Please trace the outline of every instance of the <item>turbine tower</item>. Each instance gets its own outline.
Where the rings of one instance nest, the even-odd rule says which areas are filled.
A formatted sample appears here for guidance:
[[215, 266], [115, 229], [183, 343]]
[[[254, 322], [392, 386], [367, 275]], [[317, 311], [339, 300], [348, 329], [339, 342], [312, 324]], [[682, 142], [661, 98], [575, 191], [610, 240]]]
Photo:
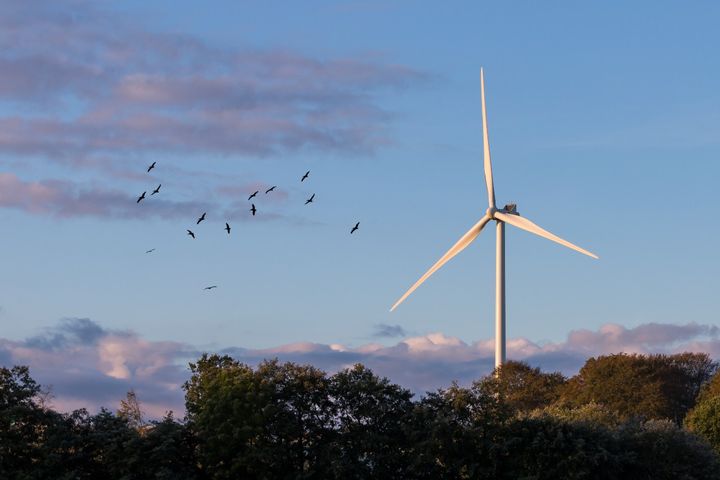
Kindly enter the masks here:
[[520, 216], [515, 204], [509, 204], [500, 209], [496, 208], [489, 144], [485, 95], [484, 74], [482, 68], [480, 73], [483, 133], [484, 171], [488, 197], [488, 207], [484, 216], [445, 253], [390, 309], [391, 312], [401, 303], [429, 277], [474, 241], [488, 222], [495, 220], [496, 224], [496, 306], [495, 313], [496, 327], [495, 350], [495, 365], [496, 369], [504, 364], [506, 355], [505, 272], [505, 227], [506, 223], [555, 242], [589, 256], [598, 259], [596, 255], [569, 242], [545, 230], [526, 218]]

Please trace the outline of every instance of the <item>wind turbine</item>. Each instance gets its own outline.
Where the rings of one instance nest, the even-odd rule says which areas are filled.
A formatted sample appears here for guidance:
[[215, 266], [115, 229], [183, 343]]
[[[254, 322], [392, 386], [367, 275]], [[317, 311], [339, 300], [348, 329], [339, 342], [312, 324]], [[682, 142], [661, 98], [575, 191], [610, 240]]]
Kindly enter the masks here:
[[555, 242], [589, 256], [598, 259], [596, 255], [565, 240], [551, 233], [525, 218], [520, 216], [515, 204], [509, 204], [499, 210], [496, 206], [489, 143], [485, 95], [484, 74], [482, 68], [480, 73], [483, 133], [484, 167], [485, 180], [488, 196], [488, 208], [484, 216], [447, 251], [391, 308], [391, 312], [428, 278], [445, 264], [468, 246], [478, 237], [485, 225], [494, 220], [496, 224], [496, 306], [495, 313], [496, 327], [495, 350], [495, 365], [496, 369], [505, 363], [506, 353], [505, 267], [505, 227], [506, 223]]

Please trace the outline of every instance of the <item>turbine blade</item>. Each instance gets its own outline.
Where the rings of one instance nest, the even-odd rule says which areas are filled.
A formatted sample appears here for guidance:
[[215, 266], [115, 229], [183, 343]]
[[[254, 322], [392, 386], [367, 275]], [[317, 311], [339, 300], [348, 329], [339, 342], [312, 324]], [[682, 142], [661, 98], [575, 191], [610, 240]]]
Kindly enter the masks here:
[[420, 279], [393, 305], [390, 311], [392, 311], [401, 303], [429, 277], [446, 263], [463, 250], [471, 243], [475, 240], [482, 230], [485, 225], [492, 219], [486, 215], [478, 222], [452, 246]]
[[495, 208], [495, 197], [490, 150], [489, 146], [488, 127], [486, 108], [484, 74], [482, 67], [480, 74], [481, 86], [482, 117], [483, 129], [483, 141], [484, 163], [484, 170], [486, 185], [488, 194], [489, 208]]
[[598, 259], [598, 256], [561, 238], [545, 230], [526, 218], [511, 214], [506, 214], [501, 212], [497, 212], [494, 214], [495, 218], [514, 226], [550, 240], [572, 249], [596, 259]]

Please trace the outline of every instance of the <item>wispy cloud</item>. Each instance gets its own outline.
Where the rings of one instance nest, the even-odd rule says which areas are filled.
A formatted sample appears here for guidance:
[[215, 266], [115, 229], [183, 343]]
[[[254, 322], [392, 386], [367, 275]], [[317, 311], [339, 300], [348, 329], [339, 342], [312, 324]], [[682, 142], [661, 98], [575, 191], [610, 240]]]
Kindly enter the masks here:
[[189, 35], [151, 32], [93, 2], [78, 1], [64, 7], [48, 2], [31, 0], [4, 5], [0, 28], [0, 100], [23, 106], [0, 118], [0, 148], [18, 155], [42, 155], [49, 159], [61, 159], [80, 155], [165, 152], [270, 155], [307, 149], [367, 153], [388, 142], [387, 125], [392, 116], [376, 100], [383, 91], [402, 89], [427, 79], [427, 75], [407, 67], [367, 58], [315, 58], [292, 50], [267, 50], [219, 47]]
[[388, 338], [403, 337], [407, 336], [407, 332], [399, 325], [379, 324], [375, 324], [372, 336], [376, 338]]
[[[188, 377], [187, 363], [200, 355], [201, 349], [181, 342], [145, 340], [134, 332], [109, 330], [88, 319], [66, 319], [41, 334], [22, 341], [0, 339], [0, 365], [27, 364], [37, 381], [53, 387], [56, 407], [62, 409], [105, 406], [115, 408], [130, 388], [135, 389], [150, 415], [160, 416], [168, 409], [183, 412], [182, 384]], [[492, 371], [494, 359], [494, 341], [490, 339], [468, 343], [440, 332], [409, 337], [389, 346], [373, 343], [353, 347], [337, 344], [301, 342], [264, 349], [228, 348], [221, 351], [249, 364], [255, 364], [267, 358], [313, 364], [331, 373], [359, 362], [420, 394], [448, 385], [454, 380], [467, 384]], [[649, 323], [632, 328], [607, 323], [596, 331], [578, 330], [570, 332], [564, 342], [541, 345], [524, 338], [509, 339], [508, 358], [527, 361], [548, 371], [559, 370], [569, 375], [576, 373], [588, 357], [619, 352], [636, 353], [669, 353], [701, 350], [720, 360], [720, 333], [717, 326], [690, 323], [683, 325]]]
[[93, 186], [83, 186], [70, 181], [52, 180], [36, 182], [25, 181], [10, 173], [0, 173], [0, 207], [11, 208], [35, 215], [48, 215], [58, 217], [142, 218], [154, 217], [165, 218], [192, 218], [197, 212], [209, 210], [212, 205], [207, 202], [175, 201], [147, 197], [141, 204], [136, 203], [137, 197], [143, 192], [138, 192], [136, 197], [121, 191]]

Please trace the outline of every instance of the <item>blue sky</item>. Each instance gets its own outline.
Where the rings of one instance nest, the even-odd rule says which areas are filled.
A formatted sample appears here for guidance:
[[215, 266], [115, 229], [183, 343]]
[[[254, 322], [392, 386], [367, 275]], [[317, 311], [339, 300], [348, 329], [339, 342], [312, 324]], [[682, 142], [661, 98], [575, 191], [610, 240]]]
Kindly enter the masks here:
[[[0, 278], [0, 321], [5, 339], [17, 341], [39, 334], [65, 318], [87, 318], [112, 331], [128, 330], [149, 341], [172, 341], [204, 348], [269, 348], [300, 341], [351, 346], [398, 341], [376, 335], [382, 325], [400, 326], [406, 337], [440, 332], [468, 343], [493, 337], [494, 239], [491, 230], [429, 280], [394, 313], [387, 312], [392, 303], [484, 213], [479, 68], [485, 68], [497, 202], [516, 202], [522, 215], [601, 256], [598, 262], [513, 228], [507, 232], [508, 336], [543, 344], [563, 341], [572, 329], [596, 330], [611, 322], [630, 328], [649, 323], [714, 325], [717, 321], [717, 182], [720, 171], [720, 62], [717, 56], [719, 6], [712, 2], [605, 2], [591, 5], [574, 2], [320, 2], [75, 2], [0, 2], [7, 13], [0, 31], [0, 219], [3, 274]], [[259, 194], [257, 218], [248, 217], [248, 193], [278, 184], [277, 196]], [[137, 206], [133, 199], [162, 182], [161, 194]], [[209, 221], [196, 227], [195, 220], [206, 209]], [[221, 230], [228, 219], [234, 230], [229, 237]], [[184, 234], [187, 227], [197, 231], [195, 242]], [[359, 220], [361, 229], [351, 237], [348, 230]], [[158, 161], [152, 175], [144, 172], [151, 161]], [[315, 192], [315, 204], [302, 205]], [[298, 180], [309, 169], [309, 182]]]

